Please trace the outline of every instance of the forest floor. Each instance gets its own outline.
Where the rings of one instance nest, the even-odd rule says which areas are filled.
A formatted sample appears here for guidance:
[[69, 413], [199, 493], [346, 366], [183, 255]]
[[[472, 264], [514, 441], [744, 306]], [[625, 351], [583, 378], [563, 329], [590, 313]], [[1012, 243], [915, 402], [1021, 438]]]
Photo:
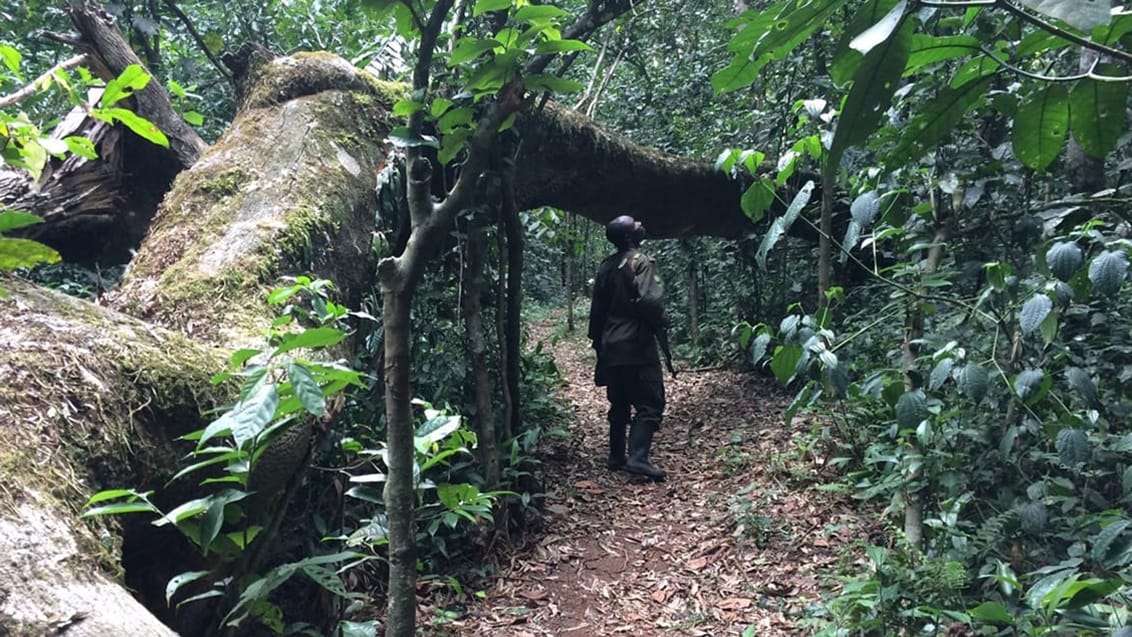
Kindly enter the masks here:
[[504, 556], [496, 574], [460, 617], [437, 621], [439, 609], [421, 608], [434, 635], [567, 636], [612, 635], [800, 635], [809, 632], [803, 620], [821, 605], [821, 592], [835, 585], [839, 562], [854, 560], [872, 524], [846, 497], [822, 489], [820, 450], [807, 448], [812, 424], [799, 416], [788, 429], [781, 415], [789, 399], [770, 379], [726, 370], [689, 371], [666, 379], [667, 405], [665, 424], [654, 440], [652, 462], [669, 473], [666, 482], [652, 483], [605, 468], [608, 446], [604, 391], [592, 385], [593, 354], [581, 333], [562, 338], [563, 312], [557, 320], [532, 326], [531, 343], [550, 349], [564, 378], [557, 396], [573, 410], [574, 420], [562, 435], [542, 442], [546, 490], [545, 515], [538, 528]]

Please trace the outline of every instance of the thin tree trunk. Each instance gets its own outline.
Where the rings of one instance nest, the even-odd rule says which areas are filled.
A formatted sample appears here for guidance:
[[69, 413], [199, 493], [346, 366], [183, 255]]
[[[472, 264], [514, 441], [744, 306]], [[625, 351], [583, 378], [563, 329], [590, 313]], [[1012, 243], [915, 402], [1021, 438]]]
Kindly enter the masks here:
[[389, 581], [387, 605], [387, 637], [412, 637], [415, 632], [415, 614], [416, 544], [414, 527], [415, 499], [413, 480], [414, 445], [409, 374], [411, 333], [410, 316], [412, 292], [406, 289], [396, 272], [383, 275], [383, 296], [383, 322], [385, 333], [385, 364], [388, 478], [383, 492], [389, 524]]
[[497, 235], [498, 259], [497, 267], [498, 277], [496, 285], [496, 308], [495, 312], [496, 328], [496, 337], [499, 348], [500, 367], [503, 371], [504, 381], [501, 385], [502, 401], [503, 401], [502, 436], [503, 440], [511, 440], [515, 434], [515, 429], [512, 425], [515, 402], [512, 397], [512, 387], [507, 381], [506, 370], [510, 369], [510, 360], [515, 354], [509, 350], [507, 332], [508, 324], [507, 320], [508, 314], [506, 310], [508, 256], [509, 252], [506, 228], [506, 221], [501, 214]]
[[575, 240], [574, 234], [577, 223], [576, 216], [568, 213], [567, 222], [567, 239], [564, 250], [565, 270], [565, 279], [564, 284], [567, 308], [567, 331], [572, 334], [575, 329], [574, 316], [576, 289], [576, 273]]
[[524, 263], [524, 245], [518, 210], [514, 197], [513, 181], [509, 173], [504, 177], [502, 214], [504, 228], [507, 238], [507, 281], [505, 342], [502, 347], [507, 351], [505, 374], [505, 382], [510, 403], [508, 414], [508, 427], [511, 432], [517, 432], [521, 429], [520, 398], [521, 352], [521, 337], [522, 271]]
[[698, 349], [700, 342], [699, 317], [699, 270], [694, 243], [686, 240], [680, 243], [687, 253], [689, 261], [687, 274], [688, 304], [688, 334], [693, 347]]
[[827, 306], [826, 292], [831, 288], [832, 269], [833, 200], [835, 196], [834, 189], [837, 166], [826, 166], [822, 174], [822, 203], [821, 208], [818, 265], [817, 307], [823, 326], [829, 318], [824, 314]]
[[493, 389], [486, 357], [487, 349], [483, 319], [482, 306], [480, 299], [483, 292], [484, 259], [486, 250], [486, 239], [484, 229], [475, 219], [468, 222], [466, 255], [462, 271], [463, 305], [468, 354], [474, 385], [475, 418], [479, 455], [488, 489], [497, 488], [500, 478], [500, 466], [493, 401]]

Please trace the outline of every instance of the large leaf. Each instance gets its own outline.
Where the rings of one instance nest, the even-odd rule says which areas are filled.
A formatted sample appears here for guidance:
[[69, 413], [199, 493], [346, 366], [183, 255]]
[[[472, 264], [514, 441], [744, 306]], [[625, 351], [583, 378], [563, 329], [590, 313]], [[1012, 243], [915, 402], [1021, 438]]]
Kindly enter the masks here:
[[9, 271], [14, 269], [31, 267], [41, 263], [54, 263], [59, 261], [61, 257], [55, 250], [45, 245], [32, 240], [6, 237], [0, 236], [0, 272]]
[[837, 86], [845, 86], [852, 78], [863, 57], [862, 53], [850, 47], [850, 42], [879, 22], [886, 16], [897, 3], [897, 0], [867, 0], [854, 11], [852, 21], [845, 27], [840, 40], [834, 47], [835, 55], [832, 62], [829, 66], [829, 76]]
[[1025, 99], [1020, 106], [1013, 125], [1012, 142], [1016, 157], [1026, 166], [1035, 170], [1043, 170], [1057, 157], [1064, 143], [1069, 123], [1069, 107], [1068, 92], [1062, 83], [1046, 83]]
[[903, 19], [907, 6], [907, 0], [900, 0], [884, 17], [856, 37], [849, 43], [849, 47], [865, 55], [877, 46], [888, 40]]
[[1051, 312], [1053, 307], [1053, 302], [1046, 294], [1036, 294], [1025, 303], [1021, 310], [1019, 318], [1020, 329], [1024, 335], [1028, 335], [1036, 331]]
[[895, 413], [897, 422], [902, 429], [915, 429], [929, 414], [924, 393], [918, 390], [906, 392], [900, 396], [895, 406]]
[[1052, 273], [1062, 281], [1069, 281], [1077, 271], [1083, 261], [1083, 256], [1081, 248], [1075, 242], [1068, 241], [1054, 243], [1047, 251], [1045, 257], [1046, 263]]
[[864, 229], [870, 228], [880, 211], [881, 195], [875, 190], [869, 190], [857, 196], [850, 205], [850, 213], [853, 221], [860, 225]]
[[905, 69], [906, 74], [916, 73], [931, 65], [944, 61], [979, 53], [980, 41], [973, 36], [964, 35], [948, 36], [936, 36], [916, 33], [912, 36], [909, 47], [910, 51], [908, 62]]
[[100, 107], [109, 107], [131, 95], [133, 91], [140, 90], [148, 84], [151, 78], [139, 64], [131, 64], [125, 68], [119, 76], [109, 81], [103, 91], [99, 101]]
[[740, 200], [741, 208], [751, 221], [756, 223], [762, 220], [766, 211], [774, 201], [776, 194], [773, 182], [768, 178], [762, 177], [749, 185]]
[[543, 91], [551, 93], [565, 93], [576, 92], [585, 88], [583, 84], [577, 81], [549, 74], [533, 74], [528, 76], [523, 77], [524, 86], [530, 90], [535, 91]]
[[967, 82], [956, 88], [944, 86], [931, 102], [923, 106], [901, 133], [899, 143], [887, 159], [888, 165], [895, 166], [913, 162], [931, 150], [948, 136], [962, 120], [965, 114], [983, 100], [992, 79], [990, 75], [977, 81]]
[[787, 344], [776, 348], [770, 363], [770, 367], [776, 378], [779, 382], [786, 383], [793, 377], [796, 370], [803, 357], [803, 349], [800, 345], [794, 344]]
[[840, 114], [825, 164], [825, 170], [835, 170], [846, 148], [864, 143], [879, 125], [884, 112], [890, 104], [892, 97], [897, 89], [909, 55], [908, 45], [913, 24], [911, 20], [907, 22], [885, 42], [872, 49], [862, 62], [854, 77], [853, 84]]
[[322, 391], [317, 381], [306, 367], [297, 363], [292, 363], [287, 366], [288, 375], [294, 394], [306, 410], [313, 415], [320, 417], [324, 415], [326, 404]]
[[333, 346], [341, 342], [346, 336], [344, 331], [332, 327], [320, 327], [307, 329], [300, 333], [286, 335], [275, 351], [274, 356], [301, 348], [321, 348]]
[[1092, 260], [1089, 267], [1088, 275], [1094, 293], [1104, 296], [1112, 296], [1120, 289], [1128, 269], [1127, 257], [1124, 252], [1114, 251], [1104, 251]]
[[24, 212], [7, 210], [0, 210], [0, 233], [41, 223], [42, 219], [38, 216], [33, 214]]
[[[1126, 121], [1126, 104], [1129, 92], [1127, 83], [1101, 81], [1091, 78], [1086, 78], [1074, 83], [1069, 93], [1070, 107], [1070, 125], [1073, 137], [1087, 154], [1094, 157], [1104, 157], [1114, 149], [1120, 136], [1124, 132]], [[1106, 65], [1098, 72], [1115, 75], [1120, 75], [1119, 69], [1112, 65]]]
[[1044, 372], [1039, 369], [1029, 369], [1021, 372], [1015, 377], [1014, 384], [1014, 389], [1018, 396], [1028, 404], [1035, 402], [1044, 394], [1043, 389], [1043, 385], [1047, 378]]
[[1080, 31], [1087, 32], [1095, 28], [1109, 24], [1111, 20], [1111, 2], [1107, 0], [1019, 0], [1020, 4], [1039, 13], [1062, 21]]
[[497, 40], [493, 39], [482, 39], [471, 37], [464, 37], [459, 40], [448, 58], [448, 66], [454, 66], [462, 63], [471, 62], [487, 51], [491, 51], [497, 48], [503, 48], [503, 44]]
[[1066, 370], [1066, 376], [1070, 387], [1082, 397], [1086, 404], [1092, 405], [1096, 403], [1097, 397], [1097, 388], [1087, 371], [1078, 367], [1071, 367]]
[[765, 270], [767, 255], [777, 242], [785, 233], [797, 218], [804, 207], [808, 203], [814, 187], [814, 181], [807, 181], [795, 197], [785, 213], [780, 217], [776, 218], [760, 244], [756, 257], [760, 266]]

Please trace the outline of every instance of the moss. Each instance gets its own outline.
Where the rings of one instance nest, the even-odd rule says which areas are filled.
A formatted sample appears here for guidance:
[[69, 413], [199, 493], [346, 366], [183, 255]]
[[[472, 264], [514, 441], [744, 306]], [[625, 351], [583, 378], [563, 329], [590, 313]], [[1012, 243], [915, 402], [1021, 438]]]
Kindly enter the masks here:
[[228, 197], [237, 194], [242, 186], [246, 183], [251, 180], [251, 176], [239, 167], [233, 167], [222, 171], [214, 177], [203, 182], [199, 187], [201, 191], [208, 193], [218, 198]]

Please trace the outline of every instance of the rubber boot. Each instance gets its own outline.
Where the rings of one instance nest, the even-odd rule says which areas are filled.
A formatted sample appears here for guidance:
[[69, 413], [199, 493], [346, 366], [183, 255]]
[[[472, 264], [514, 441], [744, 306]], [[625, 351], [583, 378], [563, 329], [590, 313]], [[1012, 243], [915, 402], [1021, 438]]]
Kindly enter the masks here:
[[609, 433], [610, 449], [607, 466], [609, 470], [613, 471], [623, 469], [626, 463], [626, 425], [609, 423]]
[[629, 455], [624, 467], [626, 471], [644, 476], [654, 481], [663, 481], [666, 477], [666, 473], [650, 464], [649, 457], [651, 445], [654, 434], [654, 430], [651, 425], [634, 422], [630, 428], [629, 437]]

